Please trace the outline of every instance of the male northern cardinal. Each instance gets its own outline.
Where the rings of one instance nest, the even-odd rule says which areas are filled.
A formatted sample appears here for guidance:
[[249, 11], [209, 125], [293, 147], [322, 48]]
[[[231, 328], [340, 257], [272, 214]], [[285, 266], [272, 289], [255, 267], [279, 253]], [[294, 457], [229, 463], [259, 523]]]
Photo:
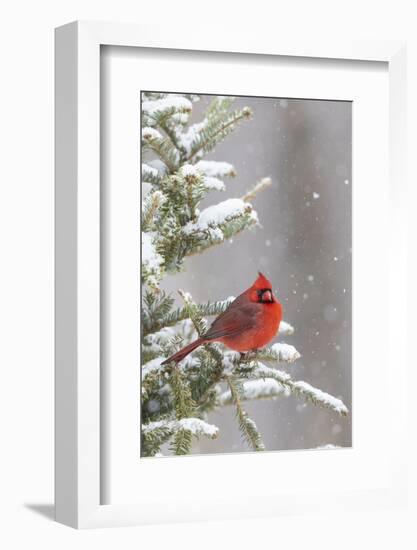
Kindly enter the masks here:
[[162, 364], [173, 362], [177, 363], [181, 361], [190, 353], [198, 347], [209, 342], [220, 342], [235, 351], [244, 352], [256, 350], [265, 346], [277, 333], [282, 317], [282, 305], [275, 299], [270, 281], [260, 272], [258, 277], [252, 286], [236, 298], [223, 313], [216, 318], [207, 332], [196, 340], [165, 360]]

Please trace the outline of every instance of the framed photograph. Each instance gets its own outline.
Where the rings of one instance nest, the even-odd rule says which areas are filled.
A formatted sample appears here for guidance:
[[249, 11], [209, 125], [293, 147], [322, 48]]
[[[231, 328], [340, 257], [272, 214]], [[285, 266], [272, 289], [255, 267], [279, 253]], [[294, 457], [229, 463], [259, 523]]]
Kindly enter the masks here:
[[[142, 126], [142, 328], [141, 457], [343, 447], [351, 447], [351, 195], [352, 102], [339, 100], [244, 97], [141, 91]], [[348, 404], [302, 380], [294, 380], [291, 375], [305, 371], [298, 347], [312, 359], [307, 369], [310, 379], [325, 382], [348, 400]], [[298, 318], [303, 333], [284, 320], [284, 315]], [[266, 364], [286, 364], [288, 370], [272, 369]], [[325, 420], [321, 407], [334, 411]], [[219, 159], [232, 154], [234, 164]], [[233, 289], [242, 291], [238, 297], [231, 296]], [[262, 167], [270, 176], [262, 178]], [[308, 400], [319, 407], [307, 407]], [[321, 348], [322, 358], [314, 358]], [[210, 328], [206, 316], [214, 321]]]
[[[167, 29], [162, 42], [151, 29], [132, 25], [75, 22], [56, 30], [56, 520], [77, 528], [177, 521], [264, 516], [321, 509], [398, 505], [405, 497], [403, 424], [406, 363], [406, 251], [399, 246], [404, 236], [405, 63], [404, 44], [384, 41], [292, 44], [266, 37], [199, 34], [185, 38]], [[395, 392], [391, 365], [395, 364]]]

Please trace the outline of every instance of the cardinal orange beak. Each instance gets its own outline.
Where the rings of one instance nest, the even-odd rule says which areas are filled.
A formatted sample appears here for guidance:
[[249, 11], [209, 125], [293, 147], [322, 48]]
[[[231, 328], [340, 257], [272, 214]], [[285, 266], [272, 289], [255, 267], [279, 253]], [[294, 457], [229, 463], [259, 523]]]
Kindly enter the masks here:
[[267, 302], [271, 302], [273, 301], [272, 292], [268, 290], [267, 290], [263, 292], [262, 296], [262, 300]]

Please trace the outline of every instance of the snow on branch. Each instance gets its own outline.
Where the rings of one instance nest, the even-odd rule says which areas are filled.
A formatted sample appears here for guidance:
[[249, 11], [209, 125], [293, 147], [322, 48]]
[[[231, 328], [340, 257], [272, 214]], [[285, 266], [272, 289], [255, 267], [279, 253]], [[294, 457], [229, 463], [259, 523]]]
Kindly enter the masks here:
[[244, 204], [243, 200], [237, 199], [228, 199], [213, 206], [208, 207], [201, 212], [199, 217], [198, 224], [200, 230], [204, 230], [210, 225], [220, 225], [234, 218], [242, 215], [246, 213], [251, 213], [255, 222], [259, 221], [251, 205]]
[[274, 343], [269, 349], [272, 356], [275, 356], [277, 362], [282, 362], [291, 363], [295, 361], [301, 357], [300, 353], [296, 349], [294, 346], [288, 344], [282, 343]]
[[291, 376], [287, 373], [283, 371], [269, 367], [260, 362], [257, 361], [252, 363], [253, 371], [248, 375], [256, 378], [260, 378], [264, 379], [269, 377], [274, 379], [281, 383], [281, 384], [286, 385], [291, 382]]
[[219, 430], [217, 426], [208, 423], [200, 419], [196, 418], [184, 418], [176, 422], [178, 429], [183, 429], [191, 432], [194, 436], [198, 436], [203, 435], [213, 439], [217, 437]]
[[170, 96], [161, 99], [151, 100], [142, 102], [142, 113], [148, 116], [155, 117], [160, 114], [166, 114], [168, 113], [172, 115], [176, 113], [190, 113], [192, 110], [192, 105], [191, 101], [184, 97], [178, 96]]
[[181, 430], [184, 430], [189, 432], [196, 437], [201, 436], [205, 436], [214, 440], [217, 437], [219, 430], [217, 426], [208, 423], [198, 418], [183, 418], [179, 420], [161, 420], [142, 424], [142, 432], [145, 437], [156, 431], [163, 430], [167, 432], [171, 435]]
[[158, 285], [161, 275], [161, 266], [163, 263], [163, 257], [156, 251], [153, 240], [152, 234], [142, 231], [142, 258], [143, 276], [149, 286], [155, 287]]
[[157, 130], [151, 127], [144, 127], [142, 130], [142, 139], [146, 141], [151, 140], [160, 140], [163, 138], [162, 137], [161, 133]]
[[288, 373], [269, 367], [257, 361], [252, 363], [252, 370], [246, 375], [250, 378], [273, 378], [288, 389], [291, 393], [299, 395], [310, 401], [315, 405], [319, 405], [332, 410], [345, 417], [348, 413], [348, 409], [341, 400], [303, 381], [294, 381]]
[[196, 222], [190, 222], [184, 227], [183, 231], [187, 235], [203, 233], [213, 230], [219, 230], [219, 239], [223, 239], [223, 234], [221, 230], [221, 226], [246, 215], [250, 224], [258, 224], [258, 218], [251, 204], [246, 203], [240, 199], [228, 199], [224, 201], [209, 207], [201, 211]]
[[[245, 381], [243, 384], [243, 389], [241, 397], [242, 401], [274, 397], [282, 394], [289, 395], [290, 393], [289, 389], [273, 378], [266, 378], [264, 379], [260, 379]], [[219, 405], [228, 405], [233, 402], [232, 398], [231, 391], [227, 390], [219, 396]]]
[[152, 235], [146, 232], [142, 232], [142, 260], [143, 264], [151, 270], [158, 269], [163, 261], [160, 255], [156, 251], [154, 245], [152, 241]]
[[191, 164], [183, 164], [180, 169], [179, 171], [181, 175], [185, 178], [186, 183], [190, 184], [189, 185], [197, 183], [203, 180], [204, 175], [193, 165]]
[[145, 163], [142, 163], [141, 169], [142, 175], [142, 177], [145, 181], [150, 178], [157, 178], [159, 174], [157, 169]]
[[161, 363], [167, 358], [163, 356], [159, 356], [155, 358], [142, 365], [141, 371], [142, 379], [142, 380], [150, 374], [153, 373], [158, 372], [160, 371]]
[[185, 152], [188, 158], [191, 154], [192, 146], [197, 139], [199, 134], [206, 126], [208, 122], [206, 118], [203, 121], [192, 125], [188, 128], [186, 132], [181, 133], [178, 137], [178, 139], [180, 146]]
[[216, 178], [221, 177], [236, 177], [236, 172], [232, 164], [227, 162], [215, 161], [207, 161], [199, 160], [195, 165], [195, 167], [207, 176]]
[[282, 335], [290, 335], [294, 334], [295, 330], [293, 326], [287, 322], [283, 321], [281, 321], [279, 328], [279, 334]]
[[154, 348], [160, 350], [160, 346], [166, 345], [175, 335], [177, 333], [170, 327], [162, 327], [161, 330], [147, 334], [144, 334], [144, 344], [150, 347], [155, 346], [159, 346]]
[[186, 164], [181, 167], [180, 172], [185, 178], [187, 182], [191, 184], [201, 181], [203, 186], [207, 189], [212, 189], [221, 191], [225, 191], [225, 186], [223, 182], [219, 178], [205, 175], [203, 171], [198, 168], [197, 165]]
[[269, 347], [258, 350], [255, 352], [249, 352], [246, 358], [240, 359], [237, 361], [250, 364], [254, 360], [259, 360], [283, 363], [292, 363], [301, 357], [301, 356], [294, 346], [283, 343], [277, 343]]
[[218, 178], [205, 176], [203, 182], [204, 187], [209, 190], [225, 191], [225, 183]]
[[349, 413], [348, 409], [341, 400], [303, 381], [292, 382], [292, 391], [305, 397], [315, 404], [319, 404], [335, 411], [344, 417]]

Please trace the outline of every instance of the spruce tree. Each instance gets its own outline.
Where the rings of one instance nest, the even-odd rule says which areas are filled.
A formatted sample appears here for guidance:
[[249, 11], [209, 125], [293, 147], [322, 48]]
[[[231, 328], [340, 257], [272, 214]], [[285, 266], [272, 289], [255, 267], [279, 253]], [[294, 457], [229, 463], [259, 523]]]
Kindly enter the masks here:
[[[245, 410], [245, 401], [293, 394], [344, 416], [349, 412], [342, 401], [302, 381], [296, 381], [286, 372], [277, 367], [281, 364], [290, 363], [301, 357], [293, 346], [279, 342], [259, 351], [242, 356], [216, 343], [205, 344], [177, 365], [160, 365], [163, 361], [206, 330], [209, 325], [205, 317], [216, 316], [225, 310], [232, 299], [196, 304], [188, 292], [180, 291], [183, 307], [174, 307], [174, 298], [160, 289], [161, 281], [167, 276], [183, 269], [186, 257], [220, 244], [241, 232], [256, 227], [260, 222], [251, 200], [272, 183], [269, 178], [262, 179], [242, 197], [226, 200], [199, 211], [201, 201], [212, 190], [224, 190], [224, 180], [238, 175], [230, 163], [203, 159], [214, 147], [253, 115], [249, 108], [233, 110], [233, 97], [213, 97], [200, 122], [189, 124], [193, 104], [201, 98], [197, 95], [143, 92], [141, 97], [142, 169], [142, 253], [141, 280], [142, 284], [141, 395], [141, 456], [154, 456], [160, 453], [162, 444], [168, 444], [172, 454], [189, 454], [194, 437], [216, 438], [219, 429], [207, 421], [207, 414], [214, 409], [230, 405], [235, 408], [238, 426], [250, 449], [260, 451], [265, 449], [260, 432]], [[294, 329], [287, 322], [281, 322], [280, 335], [292, 334]]]

